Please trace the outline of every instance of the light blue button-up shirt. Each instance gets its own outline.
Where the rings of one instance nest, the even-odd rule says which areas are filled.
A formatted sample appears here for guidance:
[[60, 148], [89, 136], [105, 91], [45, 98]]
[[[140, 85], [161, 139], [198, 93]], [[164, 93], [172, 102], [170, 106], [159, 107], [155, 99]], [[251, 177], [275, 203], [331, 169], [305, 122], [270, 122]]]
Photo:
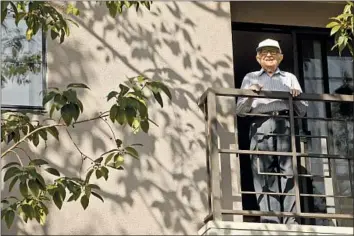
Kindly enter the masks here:
[[[295, 75], [288, 72], [282, 71], [278, 68], [272, 76], [269, 76], [262, 68], [260, 71], [252, 72], [248, 73], [244, 78], [242, 82], [241, 89], [247, 89], [254, 84], [258, 84], [263, 86], [262, 91], [283, 91], [290, 92], [290, 89], [294, 89], [298, 90], [302, 93], [301, 87]], [[255, 98], [239, 97], [237, 103], [236, 113], [239, 115], [250, 112], [251, 113], [265, 113], [275, 111], [289, 110], [289, 105], [287, 100], [276, 99], [262, 98]], [[299, 116], [304, 116], [306, 113], [306, 109], [308, 105], [308, 101], [294, 101], [294, 108]]]

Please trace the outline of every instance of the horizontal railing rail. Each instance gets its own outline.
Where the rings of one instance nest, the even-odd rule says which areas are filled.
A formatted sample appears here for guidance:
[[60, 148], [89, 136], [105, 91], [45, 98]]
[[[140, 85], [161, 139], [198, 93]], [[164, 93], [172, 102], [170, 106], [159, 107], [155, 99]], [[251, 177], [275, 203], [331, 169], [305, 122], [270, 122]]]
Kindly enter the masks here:
[[[209, 201], [210, 214], [204, 220], [222, 220], [222, 215], [265, 216], [290, 216], [304, 218], [333, 219], [354, 219], [353, 214], [335, 213], [316, 213], [302, 212], [300, 205], [300, 197], [348, 198], [353, 199], [353, 192], [349, 195], [319, 194], [300, 193], [299, 184], [299, 177], [331, 177], [331, 174], [327, 175], [315, 175], [299, 173], [297, 165], [297, 158], [325, 158], [329, 160], [346, 160], [350, 165], [354, 158], [353, 156], [324, 153], [309, 153], [297, 150], [296, 143], [296, 138], [320, 138], [327, 139], [327, 135], [317, 135], [295, 134], [295, 120], [300, 119], [316, 119], [326, 121], [353, 122], [352, 118], [347, 119], [322, 117], [303, 117], [295, 116], [294, 107], [294, 101], [305, 100], [303, 101], [326, 102], [354, 103], [354, 95], [330, 94], [309, 94], [303, 93], [296, 97], [292, 97], [289, 92], [273, 91], [262, 91], [257, 93], [250, 90], [226, 88], [209, 88], [203, 93], [198, 102], [199, 107], [203, 109], [205, 116], [205, 123], [207, 144], [206, 157], [209, 191], [208, 197]], [[288, 175], [279, 173], [259, 173], [265, 175], [294, 176], [294, 194], [284, 193], [262, 192], [260, 194], [271, 195], [288, 195], [295, 196], [296, 208], [295, 212], [274, 212], [252, 211], [239, 209], [235, 210], [231, 209], [223, 209], [221, 204], [222, 198], [220, 178], [221, 180], [220, 165], [220, 154], [235, 154], [239, 166], [240, 154], [257, 155], [267, 155], [288, 156], [292, 156], [293, 173]], [[288, 118], [290, 122], [290, 131], [291, 145], [291, 151], [287, 152], [244, 150], [239, 149], [238, 136], [237, 117], [235, 114], [235, 147], [231, 149], [220, 148], [217, 131], [217, 101], [216, 97], [247, 97], [260, 98], [283, 99], [288, 101], [289, 105], [289, 116], [280, 116], [283, 118]], [[259, 192], [244, 191], [240, 190], [237, 194], [259, 194]], [[268, 114], [259, 114], [247, 113], [242, 115], [263, 116], [273, 116]], [[349, 172], [350, 177], [351, 191], [353, 188], [353, 184], [351, 179], [354, 176]], [[240, 182], [240, 169], [237, 169], [237, 178]], [[237, 186], [242, 186], [239, 182]]]

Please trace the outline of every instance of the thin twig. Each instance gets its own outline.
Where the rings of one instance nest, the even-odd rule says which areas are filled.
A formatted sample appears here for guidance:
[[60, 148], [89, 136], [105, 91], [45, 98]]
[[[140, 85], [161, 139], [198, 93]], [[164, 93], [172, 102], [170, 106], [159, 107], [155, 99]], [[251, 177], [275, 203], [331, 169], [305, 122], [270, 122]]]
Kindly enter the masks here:
[[79, 152], [84, 158], [85, 159], [87, 158], [91, 160], [91, 161], [95, 161], [94, 160], [82, 152], [75, 142], [73, 141], [72, 136], [71, 136], [69, 131], [68, 130], [67, 128], [66, 131], [69, 137], [76, 148]]
[[26, 154], [30, 161], [33, 160], [31, 158], [28, 154], [23, 148], [19, 147], [14, 147], [21, 150]]
[[116, 137], [114, 132], [112, 128], [108, 122], [103, 118], [101, 116], [101, 118], [107, 125], [111, 131], [111, 132], [113, 136], [114, 140], [116, 140]]
[[93, 118], [83, 120], [74, 122], [73, 125], [82, 123], [91, 121], [106, 117], [108, 116], [108, 114], [106, 115], [102, 115], [102, 114], [98, 116]]
[[8, 150], [13, 153], [17, 156], [17, 157], [22, 167], [23, 167], [23, 164], [19, 156], [15, 151], [11, 150]]

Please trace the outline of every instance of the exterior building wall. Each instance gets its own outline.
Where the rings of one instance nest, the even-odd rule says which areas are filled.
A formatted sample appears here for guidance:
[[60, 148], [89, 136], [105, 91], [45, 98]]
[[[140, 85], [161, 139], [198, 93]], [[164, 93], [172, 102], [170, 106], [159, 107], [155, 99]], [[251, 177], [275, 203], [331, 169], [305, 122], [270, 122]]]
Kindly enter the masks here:
[[[150, 118], [160, 126], [150, 125], [149, 135], [141, 133], [134, 135], [127, 129], [116, 129], [118, 138], [123, 138], [125, 144], [138, 143], [144, 144], [139, 150], [141, 157], [140, 162], [127, 157], [124, 171], [111, 171], [109, 181], [101, 180], [97, 182], [101, 186], [105, 204], [92, 197], [89, 206], [84, 212], [79, 202], [65, 204], [60, 212], [55, 206], [51, 206], [47, 224], [43, 228], [34, 221], [26, 224], [16, 219], [13, 229], [9, 230], [2, 223], [2, 234], [86, 235], [177, 234], [196, 234], [207, 214], [207, 193], [205, 155], [205, 130], [203, 113], [197, 105], [198, 99], [208, 87], [234, 87], [233, 70], [230, 4], [226, 2], [153, 2], [151, 12], [143, 9], [137, 13], [132, 9], [114, 19], [109, 16], [107, 9], [94, 3], [76, 2], [81, 12], [81, 16], [74, 20], [79, 23], [79, 27], [71, 26], [71, 36], [61, 45], [49, 39], [47, 48], [48, 66], [47, 82], [49, 87], [64, 87], [70, 82], [86, 83], [91, 89], [80, 94], [85, 107], [84, 117], [92, 117], [99, 111], [108, 110], [111, 104], [106, 102], [106, 95], [129, 77], [137, 76], [142, 73], [151, 78], [163, 80], [171, 89], [173, 97], [172, 102], [165, 102], [163, 110], [157, 103], [151, 104]], [[109, 130], [103, 121], [95, 121], [87, 124], [77, 125], [73, 131], [73, 139], [87, 155], [97, 157], [105, 151], [114, 148], [114, 143], [109, 141]], [[51, 139], [46, 149], [42, 146], [37, 155], [47, 158], [56, 167], [69, 176], [78, 175], [81, 163], [80, 155], [63, 131], [60, 144]], [[233, 109], [234, 101], [223, 104], [220, 108], [225, 114], [221, 120], [221, 129], [232, 131], [233, 119], [227, 112]]]
[[329, 18], [340, 14], [343, 10], [345, 2], [320, 2], [315, 1], [305, 2], [289, 1], [280, 3], [276, 1], [255, 1], [253, 2], [242, 1], [238, 2], [231, 2], [231, 11], [232, 21], [237, 22], [262, 23], [265, 24], [286, 25], [297, 26], [306, 26], [324, 28], [329, 22]]

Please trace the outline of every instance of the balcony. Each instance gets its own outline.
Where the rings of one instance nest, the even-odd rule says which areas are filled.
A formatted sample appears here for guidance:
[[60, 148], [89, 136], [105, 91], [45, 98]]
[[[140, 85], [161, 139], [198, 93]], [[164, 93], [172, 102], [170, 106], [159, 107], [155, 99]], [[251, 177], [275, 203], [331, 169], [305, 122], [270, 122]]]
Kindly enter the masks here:
[[[223, 88], [221, 89], [209, 89], [200, 97], [199, 106], [204, 112], [207, 149], [206, 161], [209, 189], [208, 194], [209, 212], [204, 221], [205, 225], [199, 231], [199, 235], [243, 235], [247, 234], [296, 235], [316, 235], [353, 234], [353, 194], [354, 190], [353, 181], [353, 116], [354, 96], [337, 94], [302, 94], [295, 99], [286, 92], [278, 92], [266, 91], [259, 93], [255, 93], [249, 90]], [[223, 126], [219, 121], [223, 116], [218, 106], [225, 98], [236, 102], [237, 97], [253, 97], [279, 99], [286, 100], [289, 104], [289, 115], [277, 117], [290, 120], [290, 130], [291, 152], [280, 152], [251, 150], [244, 145], [249, 137], [246, 125], [251, 116], [268, 117], [272, 115], [258, 114], [248, 114], [244, 117], [234, 116], [234, 129], [232, 134], [223, 132]], [[294, 193], [264, 192], [256, 192], [249, 187], [254, 184], [250, 179], [247, 161], [250, 155], [258, 155], [260, 158], [265, 155], [288, 156], [292, 158], [292, 171], [291, 177], [294, 181]], [[254, 200], [256, 194], [262, 194], [266, 196], [281, 196], [288, 195], [295, 196], [295, 211], [291, 212], [280, 211], [278, 212], [257, 210], [257, 204], [248, 204]], [[264, 223], [259, 223], [259, 216], [294, 217], [300, 221], [299, 225], [291, 225]], [[298, 100], [309, 101], [307, 116], [301, 118], [294, 113], [294, 103]], [[258, 172], [262, 175], [285, 176], [280, 173]]]

